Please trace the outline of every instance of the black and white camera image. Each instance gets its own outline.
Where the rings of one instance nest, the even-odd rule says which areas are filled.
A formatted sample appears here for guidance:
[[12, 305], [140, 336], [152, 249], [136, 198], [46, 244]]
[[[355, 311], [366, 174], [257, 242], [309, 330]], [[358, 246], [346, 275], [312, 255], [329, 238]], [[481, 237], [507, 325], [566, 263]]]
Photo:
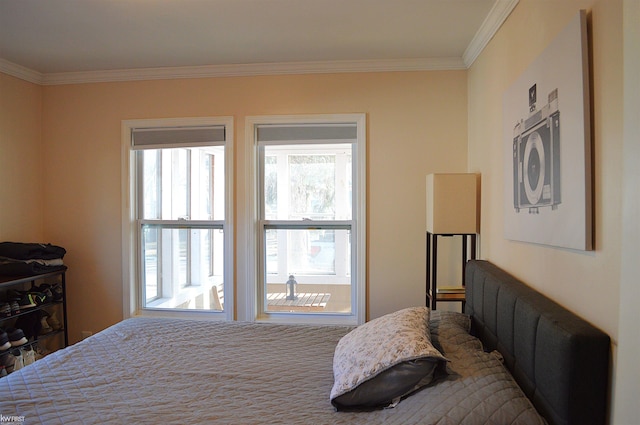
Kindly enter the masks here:
[[529, 88], [529, 113], [527, 117], [519, 120], [514, 127], [513, 142], [513, 202], [516, 213], [527, 208], [529, 213], [535, 214], [539, 213], [539, 208], [546, 207], [556, 210], [561, 202], [560, 155], [560, 113], [558, 105], [558, 89], [556, 88], [549, 93], [546, 102], [541, 108], [537, 108], [537, 85], [535, 84]]
[[591, 125], [590, 112], [588, 46], [586, 11], [581, 11], [507, 88], [503, 96], [503, 145], [503, 217], [505, 238], [514, 241], [532, 243], [570, 249], [593, 250], [592, 227]]

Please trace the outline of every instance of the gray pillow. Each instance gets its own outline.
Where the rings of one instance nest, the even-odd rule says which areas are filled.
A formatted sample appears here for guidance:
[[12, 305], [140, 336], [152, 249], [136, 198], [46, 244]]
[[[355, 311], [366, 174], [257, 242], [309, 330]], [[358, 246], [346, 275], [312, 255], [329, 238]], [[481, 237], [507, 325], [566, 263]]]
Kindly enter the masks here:
[[333, 405], [338, 410], [366, 410], [394, 406], [404, 397], [429, 383], [445, 370], [446, 359], [431, 343], [428, 325], [430, 309], [423, 307], [411, 307], [380, 317], [356, 328], [341, 339], [335, 349], [333, 362], [334, 382], [330, 398]]

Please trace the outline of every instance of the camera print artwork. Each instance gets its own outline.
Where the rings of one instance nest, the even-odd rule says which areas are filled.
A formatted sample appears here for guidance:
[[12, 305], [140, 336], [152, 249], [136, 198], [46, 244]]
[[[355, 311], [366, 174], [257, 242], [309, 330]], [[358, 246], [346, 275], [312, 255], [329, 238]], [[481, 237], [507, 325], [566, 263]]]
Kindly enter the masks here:
[[548, 96], [548, 101], [539, 111], [536, 107], [537, 92], [535, 83], [529, 90], [529, 114], [526, 119], [522, 119], [514, 126], [513, 141], [513, 201], [516, 212], [523, 208], [527, 209], [529, 213], [538, 214], [541, 207], [550, 206], [554, 211], [561, 202], [560, 157], [560, 112], [558, 108], [558, 91], [556, 87]]
[[504, 129], [504, 191], [505, 235], [507, 239], [579, 250], [592, 250], [591, 154], [589, 92], [588, 53], [585, 11], [581, 11], [535, 60], [504, 94], [503, 103]]

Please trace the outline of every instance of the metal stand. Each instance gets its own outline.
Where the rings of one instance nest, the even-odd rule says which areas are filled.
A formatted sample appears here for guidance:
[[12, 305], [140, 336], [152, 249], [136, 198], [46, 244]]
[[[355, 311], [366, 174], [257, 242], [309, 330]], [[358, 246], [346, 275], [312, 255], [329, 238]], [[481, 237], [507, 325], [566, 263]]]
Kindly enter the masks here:
[[[465, 300], [464, 286], [465, 282], [465, 267], [467, 260], [476, 258], [476, 234], [433, 234], [427, 231], [426, 236], [426, 305], [435, 311], [438, 301], [449, 302], [453, 301], [462, 303], [462, 309], [464, 312]], [[462, 254], [461, 258], [462, 264], [462, 281], [458, 288], [445, 291], [439, 291], [437, 287], [437, 245], [438, 237], [452, 237], [455, 236], [462, 236]]]

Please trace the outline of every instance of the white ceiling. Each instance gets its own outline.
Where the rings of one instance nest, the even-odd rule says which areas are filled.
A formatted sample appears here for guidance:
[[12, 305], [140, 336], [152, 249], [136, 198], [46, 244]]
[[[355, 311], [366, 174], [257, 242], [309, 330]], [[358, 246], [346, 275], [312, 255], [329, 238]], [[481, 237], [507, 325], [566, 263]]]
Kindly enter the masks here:
[[342, 70], [368, 67], [373, 70], [394, 67], [411, 69], [446, 68], [465, 68], [472, 62], [515, 6], [518, 0], [0, 0], [0, 70], [46, 83], [74, 75], [95, 76], [99, 73], [104, 78], [131, 75], [132, 70], [162, 70], [164, 74], [180, 69], [194, 71], [213, 70], [267, 72]]

